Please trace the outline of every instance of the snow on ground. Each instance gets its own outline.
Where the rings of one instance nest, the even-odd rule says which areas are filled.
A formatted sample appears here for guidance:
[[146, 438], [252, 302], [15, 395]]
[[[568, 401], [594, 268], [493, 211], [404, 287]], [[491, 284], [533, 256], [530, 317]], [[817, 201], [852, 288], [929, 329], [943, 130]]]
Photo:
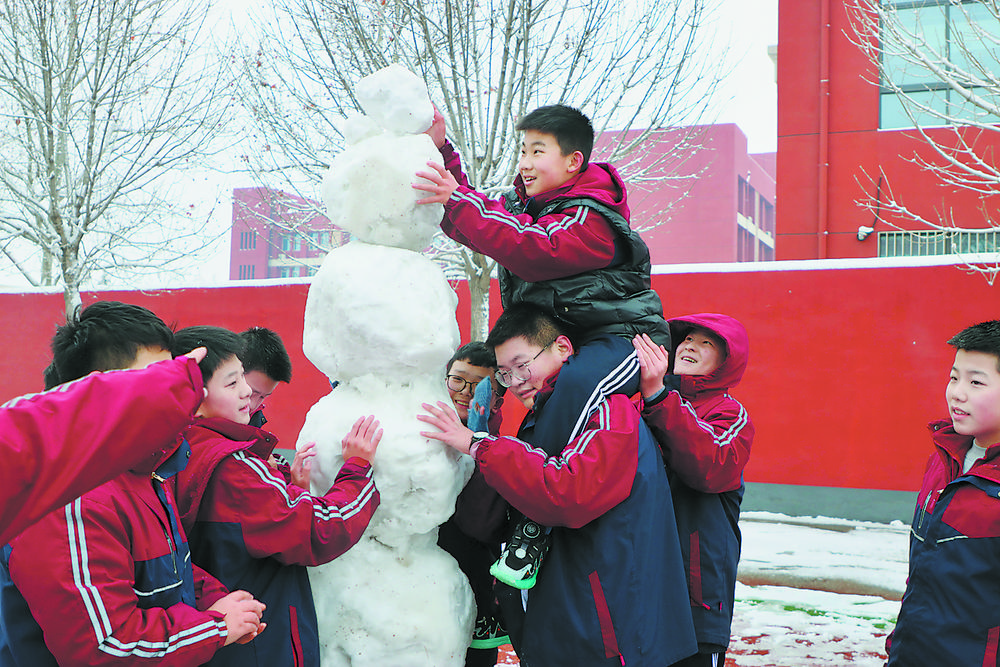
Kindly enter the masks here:
[[[743, 547], [732, 636], [725, 667], [807, 667], [850, 664], [859, 667], [879, 667], [885, 662], [884, 641], [896, 622], [907, 573], [908, 526], [898, 522], [885, 524], [819, 517], [795, 517], [763, 512], [745, 512], [741, 518]], [[519, 665], [515, 655], [502, 649], [498, 665]]]

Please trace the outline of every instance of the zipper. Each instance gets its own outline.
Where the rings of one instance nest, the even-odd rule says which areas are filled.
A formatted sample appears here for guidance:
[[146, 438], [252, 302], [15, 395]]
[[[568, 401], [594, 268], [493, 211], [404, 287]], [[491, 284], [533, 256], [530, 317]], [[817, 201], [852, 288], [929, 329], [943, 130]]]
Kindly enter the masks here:
[[932, 490], [928, 492], [928, 493], [923, 504], [919, 518], [917, 527], [917, 531], [921, 529], [925, 517], [927, 513], [927, 507], [932, 497], [938, 491]]
[[179, 574], [177, 560], [177, 550], [168, 529], [171, 524], [171, 510], [169, 504], [163, 502], [164, 495], [162, 489], [162, 484], [166, 481], [160, 476], [156, 472], [152, 472], [151, 479], [155, 482], [161, 485], [157, 490], [157, 496], [167, 513], [167, 518], [168, 528], [163, 528], [164, 536], [169, 548], [171, 556], [172, 566], [175, 578], [179, 579]]

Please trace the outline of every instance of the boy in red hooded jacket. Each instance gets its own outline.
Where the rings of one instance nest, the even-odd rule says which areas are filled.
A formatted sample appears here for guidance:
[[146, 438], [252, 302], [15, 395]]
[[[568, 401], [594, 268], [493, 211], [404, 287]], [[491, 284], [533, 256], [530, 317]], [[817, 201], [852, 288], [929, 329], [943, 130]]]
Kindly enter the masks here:
[[755, 431], [745, 408], [727, 392], [741, 380], [748, 361], [748, 336], [741, 322], [725, 315], [704, 313], [669, 320], [673, 339], [678, 341], [671, 375], [666, 375], [671, 358], [664, 347], [655, 345], [648, 336], [637, 336], [634, 341], [641, 369], [640, 390], [644, 400], [642, 415], [660, 445], [665, 458], [684, 560], [699, 653], [674, 664], [686, 667], [714, 667], [724, 664], [732, 619], [741, 537], [737, 522], [744, 489], [742, 477]]

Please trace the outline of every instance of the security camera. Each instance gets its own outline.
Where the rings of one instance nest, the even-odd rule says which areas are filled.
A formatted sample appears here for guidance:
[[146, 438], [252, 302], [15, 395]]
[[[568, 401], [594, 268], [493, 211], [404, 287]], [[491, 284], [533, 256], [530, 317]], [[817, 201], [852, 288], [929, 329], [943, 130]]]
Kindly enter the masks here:
[[858, 241], [863, 241], [874, 231], [873, 227], [865, 226], [862, 225], [858, 227], [857, 233], [857, 237]]

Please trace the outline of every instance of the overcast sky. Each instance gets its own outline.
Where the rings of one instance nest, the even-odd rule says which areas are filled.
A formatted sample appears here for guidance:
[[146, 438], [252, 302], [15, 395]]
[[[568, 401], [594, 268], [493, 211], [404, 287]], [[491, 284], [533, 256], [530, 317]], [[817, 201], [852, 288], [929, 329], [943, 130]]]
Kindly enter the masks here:
[[748, 146], [751, 153], [776, 151], [776, 122], [777, 100], [774, 65], [767, 53], [768, 45], [777, 45], [777, 10], [778, 0], [721, 0], [718, 15], [718, 28], [722, 41], [728, 38], [730, 45], [730, 60], [734, 67], [720, 94], [718, 122], [732, 122], [737, 124], [748, 137]]

